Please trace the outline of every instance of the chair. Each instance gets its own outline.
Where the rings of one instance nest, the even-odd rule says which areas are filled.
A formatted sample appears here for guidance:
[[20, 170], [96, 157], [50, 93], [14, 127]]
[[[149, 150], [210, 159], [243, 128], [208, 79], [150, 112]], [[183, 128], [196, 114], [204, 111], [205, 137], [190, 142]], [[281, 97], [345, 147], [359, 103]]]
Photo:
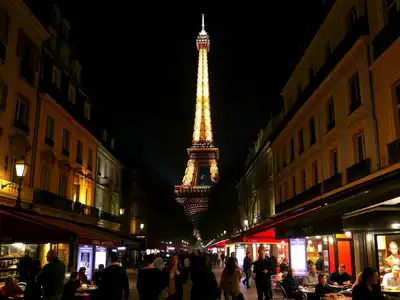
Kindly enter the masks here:
[[283, 286], [281, 285], [280, 284], [280, 288], [281, 290], [283, 295], [283, 299], [292, 300], [296, 300], [293, 298], [289, 298]]

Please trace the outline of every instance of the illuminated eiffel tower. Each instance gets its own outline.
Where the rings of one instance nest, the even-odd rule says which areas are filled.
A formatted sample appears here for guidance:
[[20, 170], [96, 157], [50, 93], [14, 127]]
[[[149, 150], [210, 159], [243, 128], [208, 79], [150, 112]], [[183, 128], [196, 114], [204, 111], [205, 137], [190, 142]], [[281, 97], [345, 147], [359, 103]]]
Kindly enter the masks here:
[[208, 202], [210, 195], [212, 186], [219, 181], [219, 173], [217, 163], [219, 156], [219, 152], [218, 148], [214, 146], [210, 109], [209, 85], [208, 66], [208, 54], [210, 47], [210, 38], [205, 30], [204, 13], [202, 16], [202, 29], [197, 37], [196, 43], [199, 54], [198, 59], [197, 90], [196, 97], [196, 103], [192, 146], [187, 149], [188, 156], [188, 160], [182, 184], [175, 186], [175, 200], [184, 207], [185, 213], [189, 220], [193, 222], [194, 226], [194, 234], [198, 241], [201, 241], [200, 233], [198, 227], [198, 222], [202, 213], [208, 209]]

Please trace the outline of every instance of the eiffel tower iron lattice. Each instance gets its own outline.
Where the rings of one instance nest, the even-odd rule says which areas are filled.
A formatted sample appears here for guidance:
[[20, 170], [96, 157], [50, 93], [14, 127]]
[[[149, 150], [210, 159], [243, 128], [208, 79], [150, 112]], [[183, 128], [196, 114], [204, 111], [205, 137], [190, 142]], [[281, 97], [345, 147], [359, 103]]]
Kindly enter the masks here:
[[208, 54], [210, 47], [210, 38], [205, 30], [204, 13], [202, 16], [202, 28], [196, 40], [198, 52], [198, 68], [197, 81], [196, 102], [192, 146], [187, 149], [188, 156], [188, 160], [184, 176], [181, 185], [175, 185], [175, 200], [184, 207], [186, 216], [195, 224], [195, 229], [194, 234], [200, 241], [200, 233], [196, 227], [201, 213], [208, 209], [208, 202], [210, 195], [212, 186], [219, 182], [219, 174], [217, 162], [219, 155], [219, 149], [214, 146], [213, 134], [211, 122], [210, 101], [208, 66]]

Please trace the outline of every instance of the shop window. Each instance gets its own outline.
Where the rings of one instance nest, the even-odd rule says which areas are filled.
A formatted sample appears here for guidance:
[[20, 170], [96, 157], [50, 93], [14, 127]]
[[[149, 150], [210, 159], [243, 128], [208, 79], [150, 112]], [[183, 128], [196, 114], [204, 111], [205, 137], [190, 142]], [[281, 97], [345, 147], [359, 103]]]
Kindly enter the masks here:
[[376, 235], [376, 247], [378, 262], [379, 275], [381, 287], [381, 291], [389, 290], [399, 286], [400, 282], [399, 276], [400, 268], [400, 259], [399, 250], [400, 238], [400, 234], [394, 234], [390, 235]]

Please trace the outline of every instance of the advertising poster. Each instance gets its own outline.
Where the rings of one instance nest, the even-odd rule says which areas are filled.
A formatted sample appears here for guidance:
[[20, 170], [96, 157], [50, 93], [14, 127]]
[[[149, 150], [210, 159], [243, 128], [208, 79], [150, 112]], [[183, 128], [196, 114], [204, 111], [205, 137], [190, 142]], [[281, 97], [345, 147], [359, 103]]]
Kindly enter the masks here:
[[107, 247], [97, 246], [94, 248], [96, 249], [95, 254], [95, 263], [94, 267], [96, 270], [98, 269], [100, 264], [103, 264], [105, 268], [106, 267], [107, 267]]
[[81, 267], [86, 267], [86, 271], [85, 273], [89, 281], [90, 280], [92, 279], [93, 267], [93, 248], [94, 247], [85, 245], [86, 246], [80, 245], [78, 251], [77, 270], [78, 272]]
[[306, 239], [298, 238], [294, 239], [290, 239], [289, 241], [290, 259], [290, 265], [295, 271], [295, 275], [298, 276], [304, 276], [308, 273], [307, 269], [306, 252]]

